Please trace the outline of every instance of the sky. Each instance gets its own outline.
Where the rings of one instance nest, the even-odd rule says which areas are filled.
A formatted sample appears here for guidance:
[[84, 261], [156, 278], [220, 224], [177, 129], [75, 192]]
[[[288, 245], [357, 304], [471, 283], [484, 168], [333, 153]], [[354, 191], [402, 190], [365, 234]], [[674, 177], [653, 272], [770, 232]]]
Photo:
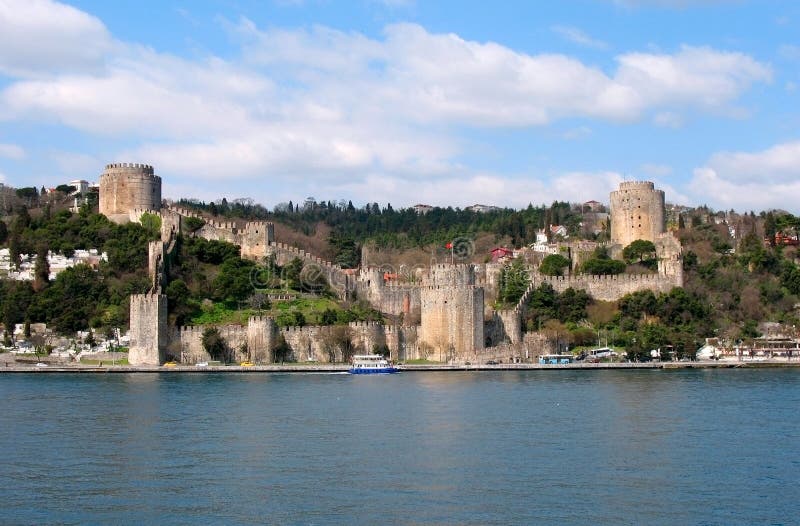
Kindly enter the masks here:
[[267, 206], [306, 199], [390, 203], [395, 208], [421, 204], [464, 207], [477, 203], [517, 208], [560, 201], [608, 201], [608, 193], [625, 180], [650, 180], [666, 192], [667, 202], [745, 212], [777, 208], [800, 214], [800, 2], [793, 0], [538, 0], [494, 2], [403, 0], [170, 0], [106, 1], [0, 0], [0, 184], [51, 187], [79, 178], [95, 182], [108, 162], [150, 163], [163, 180], [164, 197], [212, 200], [248, 197]]

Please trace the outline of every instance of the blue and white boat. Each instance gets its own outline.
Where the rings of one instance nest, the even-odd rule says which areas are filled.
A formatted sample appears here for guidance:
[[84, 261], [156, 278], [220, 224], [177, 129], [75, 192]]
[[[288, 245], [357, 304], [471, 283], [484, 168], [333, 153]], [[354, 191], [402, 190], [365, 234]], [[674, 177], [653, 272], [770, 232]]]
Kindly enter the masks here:
[[387, 360], [382, 355], [357, 355], [353, 356], [352, 365], [348, 372], [351, 374], [389, 374], [399, 372], [399, 369], [395, 367]]

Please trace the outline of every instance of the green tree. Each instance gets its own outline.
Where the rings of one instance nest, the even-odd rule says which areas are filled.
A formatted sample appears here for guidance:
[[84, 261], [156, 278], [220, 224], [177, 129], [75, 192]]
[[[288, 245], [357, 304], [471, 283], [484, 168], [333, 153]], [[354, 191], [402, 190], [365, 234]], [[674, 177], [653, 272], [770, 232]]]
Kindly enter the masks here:
[[219, 331], [216, 327], [209, 327], [204, 330], [202, 336], [202, 344], [204, 349], [212, 359], [226, 363], [230, 362], [230, 353], [227, 345], [223, 339]]
[[570, 260], [559, 254], [550, 254], [543, 259], [540, 265], [539, 270], [542, 274], [552, 276], [559, 276], [563, 275], [565, 269], [569, 269], [570, 265]]
[[502, 284], [499, 292], [500, 300], [505, 303], [513, 304], [519, 301], [527, 288], [529, 283], [529, 276], [523, 260], [520, 257], [513, 260], [502, 269], [501, 282]]
[[161, 223], [161, 217], [158, 215], [148, 213], [144, 213], [141, 217], [139, 222], [151, 237], [160, 237]]
[[623, 258], [628, 264], [639, 263], [649, 267], [653, 265], [656, 261], [656, 247], [651, 241], [636, 239], [623, 249]]
[[5, 243], [7, 241], [8, 237], [8, 228], [6, 224], [6, 223], [1, 220], [0, 221], [0, 245]]
[[594, 251], [591, 258], [585, 261], [581, 266], [581, 272], [585, 274], [596, 275], [610, 275], [623, 273], [625, 269], [625, 264], [621, 261], [611, 259], [605, 246], [598, 246]]
[[8, 241], [10, 264], [19, 271], [21, 263], [21, 257], [23, 249], [22, 246], [21, 232], [16, 228], [13, 228]]
[[608, 259], [589, 259], [582, 264], [581, 269], [582, 273], [593, 275], [614, 275], [623, 273], [626, 267], [624, 262], [618, 260]]
[[205, 221], [202, 219], [194, 216], [190, 216], [183, 219], [182, 223], [184, 227], [188, 232], [193, 233], [197, 231], [205, 225]]
[[46, 243], [41, 243], [37, 248], [34, 270], [34, 282], [33, 284], [34, 290], [38, 292], [44, 289], [49, 283], [50, 268], [48, 258], [49, 249]]

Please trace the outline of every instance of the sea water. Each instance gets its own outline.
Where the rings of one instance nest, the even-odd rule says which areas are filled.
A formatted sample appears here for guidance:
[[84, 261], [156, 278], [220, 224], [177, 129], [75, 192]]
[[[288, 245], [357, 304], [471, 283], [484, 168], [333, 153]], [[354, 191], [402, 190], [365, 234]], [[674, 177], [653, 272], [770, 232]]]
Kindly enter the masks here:
[[529, 524], [799, 524], [800, 515], [800, 370], [732, 370], [406, 372], [383, 376], [287, 374], [0, 374], [0, 524]]

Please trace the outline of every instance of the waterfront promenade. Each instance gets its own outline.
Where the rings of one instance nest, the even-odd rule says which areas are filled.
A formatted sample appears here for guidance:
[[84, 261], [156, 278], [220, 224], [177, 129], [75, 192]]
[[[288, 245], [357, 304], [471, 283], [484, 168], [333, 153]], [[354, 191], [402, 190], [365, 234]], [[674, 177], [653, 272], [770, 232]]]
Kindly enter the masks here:
[[[346, 373], [349, 368], [349, 364], [278, 364], [245, 366], [235, 365], [199, 367], [192, 365], [157, 366], [101, 365], [71, 364], [49, 364], [45, 366], [36, 366], [35, 364], [6, 362], [5, 366], [0, 366], [0, 374], [5, 373], [126, 373], [205, 374], [243, 373]], [[645, 362], [639, 363], [625, 362], [550, 364], [534, 364], [528, 363], [485, 365], [431, 364], [405, 364], [399, 366], [402, 371], [411, 372], [425, 372], [470, 371], [481, 372], [517, 370], [630, 370], [653, 369], [683, 369], [704, 368], [713, 369], [736, 368], [771, 368], [800, 367], [800, 360], [773, 360], [736, 361], [732, 360], [714, 360], [687, 362]]]

